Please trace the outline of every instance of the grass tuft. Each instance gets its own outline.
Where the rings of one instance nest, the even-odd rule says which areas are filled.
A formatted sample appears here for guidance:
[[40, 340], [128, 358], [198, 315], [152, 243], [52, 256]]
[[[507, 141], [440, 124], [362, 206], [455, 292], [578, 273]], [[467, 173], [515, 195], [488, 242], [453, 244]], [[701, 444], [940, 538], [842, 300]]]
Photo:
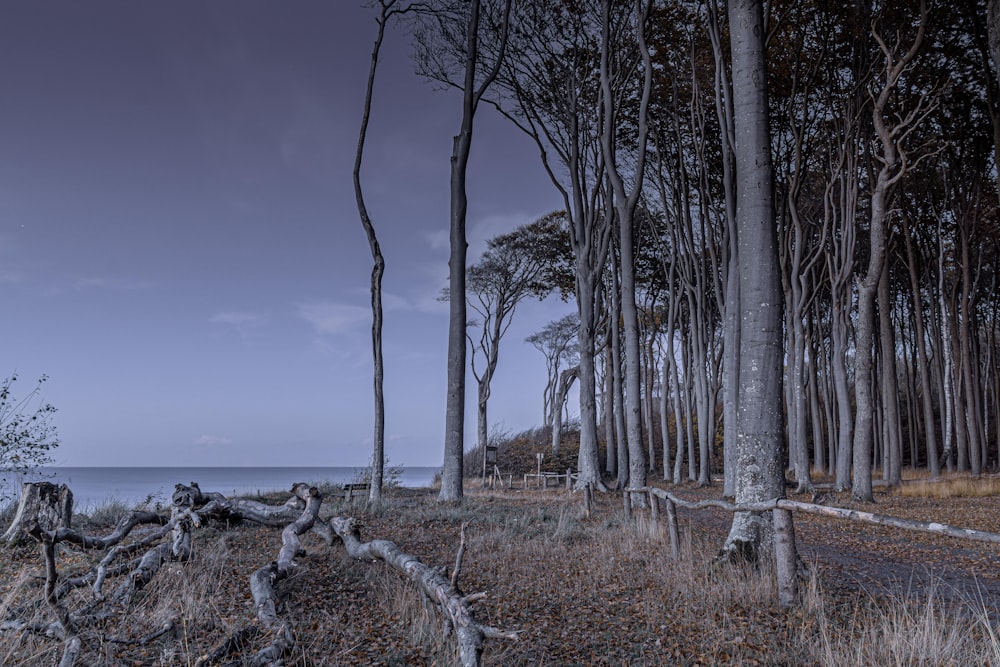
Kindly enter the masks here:
[[926, 479], [904, 483], [898, 490], [898, 495], [905, 497], [922, 497], [942, 499], [960, 497], [965, 498], [995, 496], [1000, 494], [1000, 477], [991, 476], [987, 477], [953, 476], [937, 480]]

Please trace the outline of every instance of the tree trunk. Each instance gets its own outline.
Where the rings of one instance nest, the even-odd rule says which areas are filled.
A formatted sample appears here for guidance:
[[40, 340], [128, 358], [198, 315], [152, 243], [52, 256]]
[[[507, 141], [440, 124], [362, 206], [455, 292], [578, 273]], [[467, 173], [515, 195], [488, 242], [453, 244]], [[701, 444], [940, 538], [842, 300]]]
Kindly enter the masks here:
[[610, 254], [611, 266], [611, 309], [608, 320], [609, 337], [612, 365], [613, 411], [615, 438], [616, 464], [616, 479], [615, 488], [620, 490], [628, 487], [630, 450], [628, 444], [626, 417], [625, 384], [623, 375], [622, 338], [619, 324], [621, 317], [621, 298], [622, 288], [619, 282], [618, 268], [620, 263], [613, 250]]
[[463, 496], [463, 477], [466, 346], [467, 307], [466, 302], [466, 218], [468, 205], [466, 178], [473, 134], [473, 123], [479, 101], [498, 74], [506, 46], [511, 0], [506, 1], [503, 23], [503, 34], [496, 61], [477, 89], [476, 84], [477, 69], [481, 64], [479, 57], [479, 34], [480, 0], [470, 0], [466, 30], [465, 63], [461, 129], [453, 141], [450, 187], [451, 193], [449, 279], [449, 328], [447, 362], [447, 383], [444, 456], [439, 497], [441, 501], [460, 501]]
[[735, 498], [735, 479], [739, 384], [740, 309], [738, 228], [736, 222], [736, 188], [733, 161], [733, 146], [735, 136], [732, 87], [727, 72], [720, 30], [717, 1], [711, 0], [707, 5], [709, 9], [708, 29], [712, 45], [715, 73], [714, 86], [716, 114], [719, 122], [725, 201], [728, 261], [723, 263], [725, 274], [725, 310], [723, 316], [723, 427], [724, 497]]
[[[732, 0], [729, 4], [733, 75], [737, 193], [736, 219], [739, 231], [740, 338], [739, 391], [735, 492], [737, 503], [751, 503], [784, 497], [782, 386], [783, 370], [782, 294], [773, 202], [773, 177], [771, 164], [762, 1], [758, 0]], [[737, 512], [723, 550], [755, 556], [772, 548], [773, 531], [763, 515]]]
[[902, 482], [902, 442], [901, 423], [896, 363], [896, 342], [892, 325], [891, 314], [892, 300], [890, 295], [888, 265], [885, 265], [879, 284], [879, 330], [881, 346], [881, 377], [882, 383], [884, 424], [886, 439], [886, 449], [888, 456], [884, 457], [883, 466], [886, 480], [890, 486], [899, 486]]
[[593, 484], [602, 491], [606, 489], [601, 479], [597, 442], [597, 424], [595, 370], [595, 337], [596, 315], [594, 311], [594, 284], [590, 279], [589, 270], [587, 276], [581, 277], [578, 268], [578, 296], [580, 320], [579, 341], [580, 358], [579, 362], [580, 404], [580, 447], [578, 455], [579, 486]]
[[43, 531], [52, 531], [58, 528], [71, 528], [73, 503], [72, 491], [64, 484], [58, 485], [47, 482], [23, 483], [17, 510], [11, 524], [0, 540], [10, 547], [26, 538], [28, 525], [35, 521]]
[[[856, 333], [856, 360], [855, 387], [857, 408], [853, 448], [853, 475], [852, 495], [858, 501], [873, 502], [871, 478], [874, 403], [872, 394], [875, 315], [875, 298], [886, 260], [888, 237], [886, 221], [888, 215], [889, 201], [894, 186], [907, 171], [906, 155], [899, 143], [921, 118], [922, 100], [904, 116], [888, 113], [887, 107], [901, 75], [913, 60], [922, 42], [926, 20], [926, 6], [921, 2], [921, 18], [915, 38], [906, 53], [899, 55], [895, 53], [896, 46], [888, 47], [875, 31], [874, 36], [882, 50], [885, 60], [885, 79], [874, 98], [872, 110], [872, 122], [881, 151], [877, 158], [881, 165], [877, 174], [871, 201], [869, 257], [867, 269], [858, 286], [858, 311]], [[887, 114], [893, 117], [895, 125], [888, 126]]]
[[[606, 471], [610, 476], [617, 477], [617, 472], [616, 429], [614, 407], [615, 401], [612, 350], [612, 346], [608, 345], [605, 349], [604, 360], [604, 396], [603, 405], [605, 441], [605, 465]], [[610, 331], [607, 337], [610, 338]], [[609, 319], [609, 329], [611, 324]]]
[[385, 408], [384, 403], [384, 367], [382, 341], [383, 308], [381, 290], [385, 264], [376, 233], [365, 203], [360, 174], [371, 109], [373, 91], [378, 61], [391, 6], [384, 3], [380, 5], [380, 13], [377, 19], [378, 31], [372, 52], [353, 171], [355, 196], [361, 222], [368, 240], [373, 260], [370, 291], [372, 314], [372, 331], [374, 418], [373, 451], [371, 463], [370, 500], [380, 500], [384, 475]]
[[645, 40], [647, 11], [643, 0], [637, 0], [635, 24], [636, 39], [643, 66], [643, 85], [637, 120], [638, 129], [636, 177], [630, 192], [626, 192], [624, 181], [618, 170], [616, 150], [617, 132], [616, 122], [620, 109], [615, 106], [616, 99], [612, 89], [612, 77], [618, 78], [620, 73], [611, 71], [616, 64], [611, 61], [611, 0], [602, 0], [602, 22], [600, 76], [604, 117], [601, 135], [601, 147], [613, 193], [613, 201], [617, 209], [621, 259], [620, 263], [621, 283], [620, 305], [624, 332], [624, 379], [625, 417], [628, 448], [628, 487], [643, 487], [646, 482], [646, 458], [642, 431], [639, 327], [635, 293], [635, 265], [633, 231], [635, 210], [642, 187], [648, 129], [646, 114], [650, 98], [652, 70], [649, 53]]
[[[933, 396], [926, 345], [926, 332], [916, 258], [913, 247], [913, 240], [908, 218], [904, 214], [903, 219], [904, 238], [909, 272], [914, 322], [914, 346], [916, 350], [916, 362], [920, 385], [920, 397], [923, 416], [927, 465], [933, 479], [940, 476], [940, 462], [937, 443], [933, 402]], [[915, 434], [911, 428], [910, 436], [913, 440]], [[916, 459], [911, 463], [916, 468]]]
[[566, 403], [569, 391], [574, 381], [578, 376], [578, 368], [574, 367], [563, 371], [560, 376], [559, 385], [555, 405], [557, 409], [554, 411], [552, 425], [552, 452], [554, 456], [558, 455], [560, 450], [560, 446], [562, 422], [562, 408]]

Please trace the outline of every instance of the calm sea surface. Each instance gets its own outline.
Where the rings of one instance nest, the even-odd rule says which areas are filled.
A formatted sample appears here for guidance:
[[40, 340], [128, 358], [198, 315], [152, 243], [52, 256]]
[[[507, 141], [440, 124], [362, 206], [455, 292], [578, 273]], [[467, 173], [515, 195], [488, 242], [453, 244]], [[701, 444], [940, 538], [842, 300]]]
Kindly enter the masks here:
[[[43, 477], [48, 481], [67, 484], [73, 492], [74, 508], [83, 511], [115, 498], [131, 506], [147, 499], [169, 503], [175, 484], [197, 482], [203, 491], [219, 492], [227, 496], [263, 491], [288, 490], [296, 482], [316, 483], [321, 482], [343, 483], [353, 481], [363, 469], [358, 467], [53, 467], [42, 469]], [[435, 475], [440, 469], [436, 467], [403, 467], [398, 479], [402, 486], [418, 488], [430, 486]]]

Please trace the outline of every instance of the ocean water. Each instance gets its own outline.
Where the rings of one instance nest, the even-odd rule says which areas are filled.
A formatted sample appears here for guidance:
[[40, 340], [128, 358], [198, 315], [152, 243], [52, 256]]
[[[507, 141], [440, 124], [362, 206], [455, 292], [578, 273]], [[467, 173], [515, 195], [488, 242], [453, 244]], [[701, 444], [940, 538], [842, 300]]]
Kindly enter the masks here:
[[[354, 481], [364, 469], [359, 467], [51, 467], [41, 469], [39, 479], [68, 485], [73, 493], [75, 510], [84, 511], [116, 498], [130, 506], [148, 500], [169, 504], [175, 484], [196, 482], [204, 492], [218, 492], [227, 496], [288, 489], [296, 482], [317, 483], [322, 482], [341, 483]], [[403, 486], [417, 488], [430, 486], [439, 467], [403, 467], [397, 481]], [[18, 493], [19, 485], [18, 481], [14, 494]]]

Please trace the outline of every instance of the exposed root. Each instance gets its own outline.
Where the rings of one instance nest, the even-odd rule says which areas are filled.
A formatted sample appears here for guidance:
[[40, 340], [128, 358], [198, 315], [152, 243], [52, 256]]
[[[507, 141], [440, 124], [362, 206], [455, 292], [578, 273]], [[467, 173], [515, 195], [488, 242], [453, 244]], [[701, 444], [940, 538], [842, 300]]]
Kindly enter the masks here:
[[441, 611], [450, 627], [456, 634], [460, 660], [463, 667], [472, 667], [480, 665], [484, 638], [502, 638], [516, 641], [519, 634], [515, 631], [507, 631], [483, 625], [476, 621], [470, 609], [470, 598], [479, 596], [463, 596], [442, 572], [423, 563], [415, 556], [402, 552], [395, 543], [387, 540], [377, 540], [366, 542], [360, 541], [360, 525], [354, 518], [334, 517], [329, 520], [330, 526], [341, 539], [349, 556], [355, 560], [364, 561], [382, 560], [413, 582]]
[[[293, 489], [293, 497], [283, 505], [272, 506], [246, 499], [229, 499], [217, 493], [203, 493], [196, 483], [176, 486], [169, 516], [148, 511], [133, 511], [121, 519], [109, 535], [91, 536], [65, 526], [44, 531], [35, 520], [26, 524], [26, 532], [41, 545], [46, 574], [44, 599], [56, 620], [42, 623], [28, 623], [15, 618], [5, 621], [0, 630], [29, 632], [62, 640], [64, 645], [59, 665], [69, 667], [77, 663], [85, 646], [77, 629], [120, 613], [131, 605], [139, 592], [153, 580], [166, 562], [186, 562], [191, 556], [192, 531], [209, 519], [226, 520], [248, 520], [268, 525], [287, 524], [282, 535], [283, 545], [276, 562], [254, 574], [252, 586], [260, 622], [274, 639], [246, 664], [263, 665], [277, 663], [294, 647], [294, 640], [288, 626], [275, 613], [273, 586], [292, 571], [294, 557], [301, 552], [299, 537], [311, 529], [331, 545], [334, 532], [317, 516], [321, 498], [317, 490], [298, 483]], [[87, 550], [108, 550], [100, 562], [90, 571], [68, 577], [60, 577], [56, 562], [56, 545], [64, 541]], [[172, 620], [137, 640], [114, 637], [89, 637], [97, 643], [145, 645], [173, 632], [176, 622]], [[237, 633], [209, 656], [203, 656], [200, 662], [219, 660], [263, 629]], [[93, 600], [82, 608], [72, 611], [61, 601], [70, 591], [88, 586], [93, 590]], [[149, 524], [159, 527], [130, 543], [124, 542], [136, 526]], [[106, 597], [103, 590], [109, 578], [125, 575], [113, 593]]]

